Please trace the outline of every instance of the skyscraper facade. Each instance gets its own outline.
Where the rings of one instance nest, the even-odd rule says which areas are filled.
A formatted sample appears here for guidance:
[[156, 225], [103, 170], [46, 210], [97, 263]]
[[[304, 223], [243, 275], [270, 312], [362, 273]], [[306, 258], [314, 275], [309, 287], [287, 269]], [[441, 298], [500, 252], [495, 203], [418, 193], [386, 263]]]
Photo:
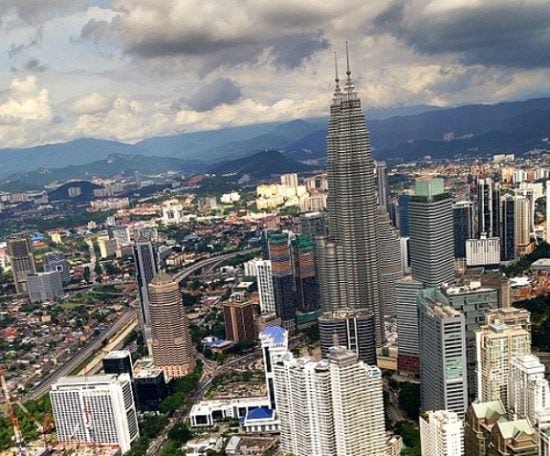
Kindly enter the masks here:
[[119, 445], [122, 455], [130, 450], [131, 443], [139, 437], [138, 423], [135, 403], [132, 392], [131, 379], [126, 373], [121, 375], [102, 375], [82, 377], [63, 377], [51, 386], [50, 396], [58, 442], [69, 443], [103, 445]]
[[271, 263], [276, 314], [285, 322], [293, 321], [296, 314], [294, 282], [289, 235], [287, 232], [277, 233], [273, 232], [269, 232], [267, 236], [269, 258]]
[[396, 282], [396, 314], [398, 334], [398, 369], [400, 372], [418, 375], [420, 372], [420, 352], [419, 341], [418, 318], [417, 297], [419, 293], [423, 288], [423, 284], [408, 276]]
[[451, 283], [455, 281], [454, 266], [453, 213], [451, 195], [444, 190], [443, 179], [438, 178], [423, 180], [416, 180], [415, 195], [411, 196], [409, 205], [410, 211], [410, 246], [411, 268], [413, 278], [421, 282], [427, 287], [437, 287], [445, 283]]
[[389, 196], [387, 178], [387, 167], [385, 161], [377, 161], [376, 164], [377, 186], [378, 206], [384, 208], [387, 212], [389, 204]]
[[152, 353], [155, 366], [163, 369], [167, 376], [172, 378], [185, 376], [192, 371], [195, 365], [195, 353], [189, 330], [189, 326], [178, 285], [166, 272], [159, 271], [152, 280], [149, 285], [151, 327], [152, 339]]
[[515, 259], [515, 224], [514, 219], [515, 215], [514, 206], [514, 197], [511, 195], [505, 195], [501, 197], [500, 206], [501, 207], [500, 212], [501, 217], [500, 226], [501, 250], [501, 261], [509, 261]]
[[381, 292], [380, 295], [381, 305], [383, 309], [384, 315], [395, 315], [396, 296], [395, 293], [396, 286], [396, 282], [402, 278], [402, 270], [400, 244], [396, 231], [391, 225], [387, 210], [379, 206], [378, 211], [377, 226], [378, 256], [381, 260], [379, 263], [380, 287]]
[[[377, 204], [374, 177], [374, 165], [370, 152], [370, 141], [360, 100], [353, 84], [348, 64], [345, 88], [340, 88], [338, 75], [330, 111], [327, 142], [328, 218], [328, 238], [318, 246], [319, 256], [319, 275], [324, 314], [319, 321], [320, 327], [331, 324], [331, 315], [344, 312], [349, 319], [358, 314], [374, 313], [375, 317], [376, 344], [381, 345], [384, 340], [383, 306], [380, 297], [377, 240]], [[347, 340], [338, 342], [346, 345]]]
[[401, 237], [410, 237], [410, 214], [409, 209], [410, 195], [409, 191], [398, 195], [398, 207], [399, 233]]
[[499, 183], [490, 178], [483, 178], [477, 180], [477, 236], [479, 237], [484, 234], [488, 237], [498, 237], [500, 232], [499, 225], [500, 218], [499, 214], [500, 208], [500, 190]]
[[296, 301], [297, 309], [303, 312], [311, 312], [319, 309], [320, 303], [319, 288], [315, 262], [315, 243], [306, 235], [298, 235], [292, 242], [292, 253], [294, 264], [294, 274], [296, 294]]
[[44, 272], [57, 271], [60, 273], [63, 284], [68, 284], [71, 278], [70, 273], [70, 266], [64, 254], [59, 252], [50, 252], [45, 255], [43, 260], [44, 264]]
[[227, 339], [236, 342], [247, 340], [254, 341], [256, 338], [256, 331], [254, 321], [254, 303], [250, 301], [246, 302], [227, 301], [223, 303], [223, 313]]
[[420, 371], [421, 407], [422, 411], [435, 410], [445, 410], [457, 413], [462, 420], [465, 415], [467, 404], [467, 381], [464, 315], [451, 307], [442, 303], [438, 299], [438, 290], [434, 288], [428, 288], [419, 293], [417, 299], [419, 315]]
[[151, 241], [145, 238], [139, 238], [133, 247], [134, 260], [136, 277], [140, 303], [139, 314], [142, 327], [145, 328], [150, 326], [150, 303], [149, 290], [148, 286], [151, 281], [157, 272], [157, 267], [153, 247]]
[[455, 258], [466, 258], [466, 240], [474, 238], [474, 206], [472, 201], [458, 201], [453, 206], [453, 217], [454, 239], [454, 254]]
[[277, 326], [268, 326], [260, 332], [259, 337], [262, 354], [267, 391], [270, 401], [271, 409], [276, 409], [274, 378], [273, 366], [278, 361], [288, 352], [288, 333], [284, 328]]
[[7, 252], [10, 257], [11, 264], [16, 291], [17, 294], [28, 293], [27, 278], [27, 274], [36, 273], [36, 269], [33, 256], [32, 255], [32, 248], [30, 240], [25, 237], [15, 237], [7, 240]]
[[274, 293], [272, 269], [270, 260], [256, 260], [255, 264], [258, 292], [259, 294], [260, 310], [263, 315], [276, 313], [275, 293]]
[[443, 410], [423, 412], [419, 419], [422, 456], [464, 456], [464, 431], [463, 422], [456, 413]]

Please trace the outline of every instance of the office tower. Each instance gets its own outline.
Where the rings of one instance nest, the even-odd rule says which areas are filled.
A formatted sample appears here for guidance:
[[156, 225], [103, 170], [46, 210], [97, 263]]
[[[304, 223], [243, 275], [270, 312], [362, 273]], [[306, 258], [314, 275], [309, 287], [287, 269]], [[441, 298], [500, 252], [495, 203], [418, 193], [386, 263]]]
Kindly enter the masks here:
[[56, 271], [49, 271], [51, 272], [29, 273], [27, 276], [27, 285], [30, 302], [38, 302], [51, 301], [64, 297], [64, 292], [60, 272]]
[[421, 384], [421, 410], [445, 410], [455, 412], [463, 419], [467, 408], [467, 381], [464, 315], [451, 307], [442, 303], [437, 300], [437, 289], [429, 288], [420, 292], [417, 297], [419, 316], [420, 375]]
[[408, 276], [396, 282], [396, 314], [398, 334], [398, 368], [399, 372], [407, 373], [417, 375], [420, 373], [420, 351], [419, 342], [418, 319], [417, 297], [419, 293], [423, 288], [422, 283], [415, 280]]
[[388, 214], [385, 208], [379, 207], [378, 212], [377, 226], [378, 256], [381, 260], [379, 264], [380, 286], [380, 300], [384, 311], [384, 315], [395, 315], [395, 283], [402, 278], [402, 271], [400, 245], [396, 230], [391, 226]]
[[161, 368], [169, 378], [185, 376], [193, 370], [195, 365], [195, 353], [189, 330], [188, 320], [184, 309], [178, 284], [165, 271], [159, 271], [149, 284], [150, 308], [152, 343], [152, 353], [155, 366]]
[[550, 389], [548, 381], [545, 377], [545, 366], [540, 362], [539, 358], [533, 355], [522, 355], [524, 356], [513, 357], [510, 366], [510, 376], [508, 394], [508, 399], [510, 412], [521, 418], [528, 418], [533, 425], [544, 424], [548, 420], [550, 413]]
[[45, 254], [43, 261], [44, 267], [44, 272], [57, 271], [60, 273], [62, 282], [64, 285], [69, 283], [71, 278], [70, 273], [70, 266], [64, 254], [57, 252], [50, 252]]
[[387, 171], [386, 162], [382, 161], [376, 161], [377, 190], [378, 202], [378, 206], [384, 208], [387, 212], [389, 205], [389, 196], [387, 178]]
[[[380, 297], [379, 261], [377, 247], [377, 208], [373, 161], [370, 152], [370, 141], [361, 104], [351, 78], [351, 72], [348, 65], [345, 87], [341, 90], [337, 74], [334, 94], [330, 110], [327, 142], [328, 218], [328, 238], [323, 241], [318, 240], [318, 264], [323, 314], [319, 321], [319, 327], [333, 325], [332, 319], [364, 317], [370, 312], [375, 315], [376, 345], [382, 345], [384, 338], [383, 308]], [[342, 339], [339, 343], [344, 345], [348, 342]], [[325, 353], [328, 347], [323, 347]]]
[[514, 197], [511, 195], [505, 195], [501, 197], [500, 205], [500, 213], [501, 217], [500, 224], [501, 254], [501, 261], [509, 261], [515, 259], [515, 208]]
[[531, 205], [530, 200], [524, 197], [516, 196], [514, 200], [514, 215], [515, 255], [520, 256], [529, 253], [531, 226]]
[[453, 283], [455, 278], [454, 271], [453, 215], [452, 200], [449, 194], [444, 191], [443, 178], [416, 180], [416, 186], [415, 195], [411, 196], [409, 205], [410, 215], [410, 247], [411, 269], [413, 278], [421, 282], [427, 287], [437, 287], [445, 283]]
[[489, 311], [498, 307], [498, 293], [495, 289], [481, 286], [480, 282], [471, 282], [470, 284], [456, 287], [446, 287], [441, 290], [441, 299], [449, 305], [463, 314], [465, 321], [467, 375], [468, 395], [470, 402], [476, 399], [478, 390], [476, 370], [477, 366], [476, 341], [476, 332], [480, 327], [486, 323], [486, 313]]
[[25, 237], [15, 237], [7, 240], [7, 252], [10, 258], [16, 293], [21, 294], [28, 292], [27, 283], [27, 274], [36, 273], [36, 269], [33, 256], [32, 255], [32, 248], [30, 240]]
[[499, 237], [499, 220], [500, 222], [499, 212], [500, 190], [498, 182], [494, 182], [491, 178], [483, 178], [477, 180], [477, 236], [480, 237], [483, 233], [488, 237]]
[[294, 320], [296, 311], [295, 303], [294, 282], [289, 236], [287, 232], [279, 233], [270, 232], [267, 235], [269, 257], [271, 263], [276, 314], [285, 322], [290, 322]]
[[399, 240], [402, 271], [403, 274], [410, 274], [410, 246], [409, 248], [410, 242], [410, 238], [406, 237], [400, 237]]
[[321, 345], [321, 349], [323, 357], [327, 356], [330, 348], [336, 344], [344, 346], [356, 353], [362, 361], [374, 365], [376, 364], [376, 351], [375, 328], [376, 322], [373, 314], [367, 312], [350, 314], [344, 311], [340, 314], [334, 311], [329, 318], [323, 320], [323, 315], [319, 320], [319, 332]]
[[270, 260], [254, 260], [254, 267], [256, 271], [257, 285], [259, 295], [260, 309], [262, 315], [275, 313], [276, 309], [271, 262]]
[[313, 240], [318, 236], [326, 236], [326, 222], [324, 213], [316, 212], [311, 212], [299, 215], [301, 228], [301, 233], [308, 236]]
[[244, 302], [228, 301], [223, 303], [223, 310], [226, 334], [227, 339], [236, 342], [247, 340], [254, 341], [256, 338], [256, 334], [254, 318], [254, 302]]
[[466, 258], [466, 240], [474, 238], [474, 206], [472, 201], [458, 201], [453, 206], [454, 247], [454, 254], [455, 258]]
[[330, 370], [334, 426], [336, 441], [336, 455], [385, 455], [385, 423], [381, 371], [375, 366], [371, 366], [359, 360], [357, 354], [343, 347], [331, 347], [329, 351], [328, 360], [330, 364]]
[[270, 401], [271, 409], [276, 409], [276, 404], [274, 378], [273, 366], [288, 352], [288, 332], [283, 328], [279, 326], [268, 326], [260, 332], [259, 337], [263, 360], [266, 384], [268, 396]]
[[385, 430], [382, 389], [382, 377], [379, 369], [359, 361], [356, 354], [343, 347], [331, 347], [328, 360], [316, 361], [295, 358], [289, 353], [274, 365], [275, 389], [278, 413], [281, 421], [281, 450], [298, 456], [329, 455], [345, 456], [350, 455], [385, 455]]
[[83, 377], [63, 377], [53, 384], [50, 391], [50, 397], [58, 442], [67, 444], [106, 445], [119, 445], [122, 455], [130, 450], [131, 443], [139, 437], [138, 423], [136, 409], [133, 397], [130, 377], [125, 374], [120, 375], [98, 375]]
[[470, 456], [535, 456], [539, 454], [537, 439], [537, 434], [527, 419], [508, 420], [504, 405], [499, 401], [472, 403], [469, 407], [465, 422], [464, 439], [465, 455]]
[[146, 340], [150, 339], [150, 299], [148, 286], [151, 281], [157, 272], [157, 267], [152, 244], [147, 238], [139, 238], [135, 243], [133, 247], [133, 253], [136, 278], [140, 304], [139, 311], [140, 323], [145, 336]]
[[410, 237], [410, 215], [409, 206], [411, 193], [407, 191], [408, 192], [403, 193], [398, 196], [398, 204], [399, 224], [399, 235], [402, 237]]
[[464, 429], [463, 422], [456, 413], [442, 410], [436, 411], [428, 411], [421, 414], [419, 419], [421, 447], [423, 456], [464, 456], [464, 443], [463, 439], [464, 433]]
[[170, 393], [168, 385], [166, 381], [166, 377], [162, 369], [150, 368], [148, 369], [142, 369], [136, 372], [134, 378], [134, 389], [136, 394], [137, 406], [140, 412], [144, 412], [148, 411], [157, 412], [160, 404]]
[[296, 297], [296, 304], [298, 309], [302, 312], [311, 312], [319, 309], [320, 305], [319, 287], [317, 277], [315, 263], [315, 243], [306, 235], [298, 235], [292, 242], [292, 250], [294, 265], [293, 265], [295, 281]]
[[118, 375], [123, 374], [128, 374], [131, 379], [133, 379], [133, 367], [132, 363], [131, 354], [129, 350], [114, 350], [106, 354], [102, 361], [103, 366], [103, 370], [105, 374], [114, 374]]
[[519, 356], [531, 354], [531, 334], [519, 325], [511, 326], [503, 323], [495, 322], [481, 327], [476, 333], [476, 342], [478, 357], [477, 373], [478, 377], [478, 398], [481, 402], [501, 400], [505, 407], [508, 407], [508, 383], [512, 358]]

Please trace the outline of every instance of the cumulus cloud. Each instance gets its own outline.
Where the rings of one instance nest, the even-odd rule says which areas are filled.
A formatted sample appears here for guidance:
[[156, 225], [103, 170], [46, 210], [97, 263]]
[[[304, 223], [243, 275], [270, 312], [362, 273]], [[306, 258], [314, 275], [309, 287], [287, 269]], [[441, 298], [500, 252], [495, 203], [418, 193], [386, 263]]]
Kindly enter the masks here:
[[68, 104], [68, 110], [74, 114], [79, 115], [92, 114], [96, 114], [104, 112], [108, 110], [112, 107], [112, 102], [111, 98], [105, 95], [95, 92], [78, 98]]
[[64, 15], [87, 8], [87, 4], [86, 0], [19, 0], [15, 1], [11, 0], [0, 0], [0, 23], [5, 21], [9, 18], [14, 18], [28, 24], [35, 26], [39, 26], [45, 21], [51, 18], [59, 16], [61, 11]]
[[430, 55], [455, 54], [465, 64], [478, 64], [517, 68], [550, 67], [550, 10], [547, 0], [533, 0], [529, 2], [518, 2], [511, 0], [495, 2], [459, 2], [436, 0], [409, 0], [393, 2], [375, 18], [373, 24], [375, 33], [390, 33], [419, 52]]
[[110, 29], [110, 25], [108, 21], [102, 20], [90, 19], [84, 26], [81, 31], [80, 35], [80, 39], [86, 41], [91, 41], [97, 44], [102, 40], [108, 35]]

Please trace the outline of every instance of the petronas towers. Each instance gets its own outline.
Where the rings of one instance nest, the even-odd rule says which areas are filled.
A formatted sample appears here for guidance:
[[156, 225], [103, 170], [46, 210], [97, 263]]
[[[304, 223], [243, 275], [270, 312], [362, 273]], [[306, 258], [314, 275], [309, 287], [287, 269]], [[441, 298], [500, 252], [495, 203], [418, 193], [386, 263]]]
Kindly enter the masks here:
[[322, 347], [325, 354], [332, 345], [344, 345], [358, 353], [360, 358], [370, 363], [375, 360], [375, 347], [381, 345], [384, 339], [384, 293], [388, 293], [389, 289], [382, 289], [381, 251], [380, 246], [386, 238], [392, 239], [389, 222], [385, 233], [377, 206], [374, 164], [370, 151], [370, 139], [360, 101], [352, 81], [348, 56], [345, 86], [341, 89], [337, 71], [335, 89], [331, 106], [327, 141], [328, 217], [329, 237], [317, 239], [317, 253], [323, 314], [319, 321]]

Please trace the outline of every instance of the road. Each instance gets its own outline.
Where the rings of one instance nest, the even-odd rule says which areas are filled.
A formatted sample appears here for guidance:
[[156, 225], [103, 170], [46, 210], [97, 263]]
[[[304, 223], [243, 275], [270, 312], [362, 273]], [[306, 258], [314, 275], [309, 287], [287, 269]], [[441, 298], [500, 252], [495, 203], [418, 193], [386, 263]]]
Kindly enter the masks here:
[[173, 277], [175, 281], [179, 282], [195, 272], [205, 267], [214, 268], [218, 264], [228, 259], [241, 255], [261, 250], [259, 249], [247, 249], [211, 257], [201, 260], [185, 269], [175, 274]]
[[92, 339], [85, 344], [80, 350], [67, 360], [63, 362], [62, 366], [51, 372], [43, 379], [41, 383], [31, 390], [24, 398], [24, 400], [36, 400], [49, 391], [51, 385], [63, 376], [67, 376], [75, 369], [88, 357], [100, 348], [105, 340], [107, 340], [122, 330], [134, 319], [136, 314], [134, 309], [127, 309], [123, 315], [104, 333], [99, 336]]

